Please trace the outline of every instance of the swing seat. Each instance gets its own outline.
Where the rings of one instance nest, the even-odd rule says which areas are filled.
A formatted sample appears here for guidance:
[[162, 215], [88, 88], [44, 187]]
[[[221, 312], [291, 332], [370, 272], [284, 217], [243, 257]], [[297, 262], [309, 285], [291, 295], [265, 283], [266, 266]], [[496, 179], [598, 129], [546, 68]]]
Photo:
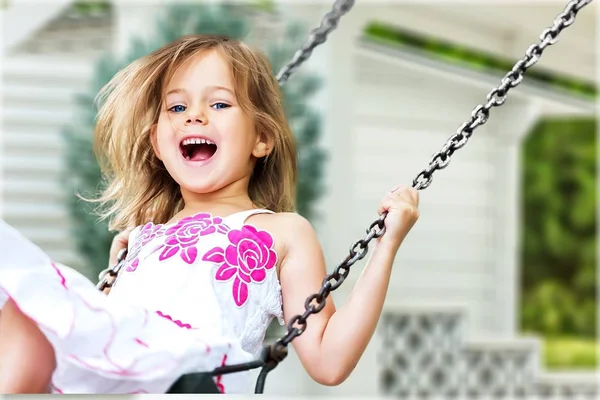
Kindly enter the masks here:
[[169, 389], [166, 393], [169, 394], [221, 394], [221, 391], [217, 387], [210, 373], [194, 373], [184, 375], [177, 380]]
[[262, 369], [256, 381], [255, 394], [263, 394], [265, 382], [268, 373], [274, 369], [287, 355], [287, 347], [278, 342], [264, 347], [260, 359], [245, 363], [225, 366], [217, 368], [210, 373], [205, 372], [201, 373], [192, 373], [181, 376], [169, 389], [166, 394], [220, 394], [223, 393], [219, 390], [212, 377], [214, 376], [228, 374], [260, 368]]

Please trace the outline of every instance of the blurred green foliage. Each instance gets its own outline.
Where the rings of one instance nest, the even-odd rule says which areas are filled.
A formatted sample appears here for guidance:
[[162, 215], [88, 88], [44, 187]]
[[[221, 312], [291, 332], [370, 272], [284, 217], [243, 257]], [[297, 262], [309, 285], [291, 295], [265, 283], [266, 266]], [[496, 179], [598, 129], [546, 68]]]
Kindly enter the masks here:
[[111, 1], [103, 0], [78, 0], [73, 2], [72, 9], [79, 14], [83, 14], [84, 15], [89, 13], [100, 12], [105, 12], [111, 9], [112, 5], [111, 6]]
[[559, 366], [585, 366], [596, 362], [595, 355], [565, 357], [564, 353], [570, 353], [578, 337], [584, 342], [595, 339], [597, 325], [596, 252], [597, 196], [596, 189], [597, 121], [591, 118], [548, 119], [541, 121], [527, 138], [523, 148], [524, 178], [523, 182], [522, 261], [522, 302], [521, 325], [523, 330], [542, 334], [550, 338], [567, 335], [572, 337], [569, 341], [559, 340], [550, 344], [547, 355], [550, 365], [559, 365], [561, 360], [572, 363], [578, 360], [583, 364]]
[[566, 119], [562, 120], [544, 120], [537, 125], [524, 144], [524, 176], [523, 187], [524, 209], [522, 244], [522, 274], [523, 304], [522, 323], [524, 328], [551, 334], [577, 334], [595, 338], [596, 330], [596, 203], [596, 164], [597, 144], [595, 119]]
[[598, 364], [598, 357], [599, 345], [597, 341], [593, 339], [587, 339], [579, 337], [547, 337], [544, 341], [544, 361], [546, 366], [550, 369], [556, 368], [561, 369], [569, 368], [570, 369], [583, 369], [587, 370], [595, 368]]

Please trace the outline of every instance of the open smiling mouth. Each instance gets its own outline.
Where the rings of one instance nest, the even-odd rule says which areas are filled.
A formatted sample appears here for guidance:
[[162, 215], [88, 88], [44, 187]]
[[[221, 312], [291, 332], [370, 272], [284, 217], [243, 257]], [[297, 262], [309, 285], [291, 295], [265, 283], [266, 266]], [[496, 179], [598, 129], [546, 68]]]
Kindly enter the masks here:
[[190, 138], [183, 140], [180, 144], [180, 150], [182, 155], [186, 160], [191, 161], [205, 161], [210, 159], [214, 155], [217, 150], [217, 147], [215, 143], [207, 139], [201, 138]]

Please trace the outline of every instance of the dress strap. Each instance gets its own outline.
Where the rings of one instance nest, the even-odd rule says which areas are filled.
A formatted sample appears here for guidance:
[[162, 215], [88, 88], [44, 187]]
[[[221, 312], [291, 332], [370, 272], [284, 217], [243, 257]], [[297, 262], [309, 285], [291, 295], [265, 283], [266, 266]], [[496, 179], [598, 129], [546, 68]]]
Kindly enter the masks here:
[[239, 226], [243, 225], [248, 218], [253, 215], [258, 214], [270, 213], [274, 213], [273, 211], [266, 209], [252, 209], [250, 210], [242, 211], [230, 215], [224, 219], [233, 226]]

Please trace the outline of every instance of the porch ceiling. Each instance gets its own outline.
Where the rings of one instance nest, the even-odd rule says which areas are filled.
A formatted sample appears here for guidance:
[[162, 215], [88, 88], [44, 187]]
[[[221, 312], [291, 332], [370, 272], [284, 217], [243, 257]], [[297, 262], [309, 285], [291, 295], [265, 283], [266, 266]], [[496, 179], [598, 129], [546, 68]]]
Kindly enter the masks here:
[[[366, 0], [372, 10], [370, 14], [391, 23], [426, 34], [503, 56], [515, 59], [521, 58], [530, 44], [538, 42], [540, 33], [552, 24], [555, 18], [566, 6], [568, 0], [481, 0], [477, 1], [431, 0], [421, 2], [417, 4], [403, 0], [392, 2], [388, 0]], [[557, 44], [546, 49], [542, 58], [538, 64], [546, 69], [592, 81], [597, 81], [597, 47], [598, 6], [597, 2], [592, 2], [579, 12], [575, 23], [562, 32]]]
[[[428, 11], [434, 14], [450, 16], [457, 22], [463, 22], [474, 26], [478, 26], [482, 29], [495, 30], [502, 34], [510, 33], [530, 37], [536, 37], [542, 29], [550, 25], [554, 19], [564, 8], [568, 1], [564, 0], [525, 1], [521, 0], [515, 1], [479, 0], [478, 2], [466, 3], [445, 1], [441, 1], [434, 7], [430, 7]], [[568, 28], [570, 40], [587, 40], [594, 39], [593, 34], [596, 26], [597, 4], [593, 2], [585, 7], [582, 11], [578, 13], [576, 23]]]

